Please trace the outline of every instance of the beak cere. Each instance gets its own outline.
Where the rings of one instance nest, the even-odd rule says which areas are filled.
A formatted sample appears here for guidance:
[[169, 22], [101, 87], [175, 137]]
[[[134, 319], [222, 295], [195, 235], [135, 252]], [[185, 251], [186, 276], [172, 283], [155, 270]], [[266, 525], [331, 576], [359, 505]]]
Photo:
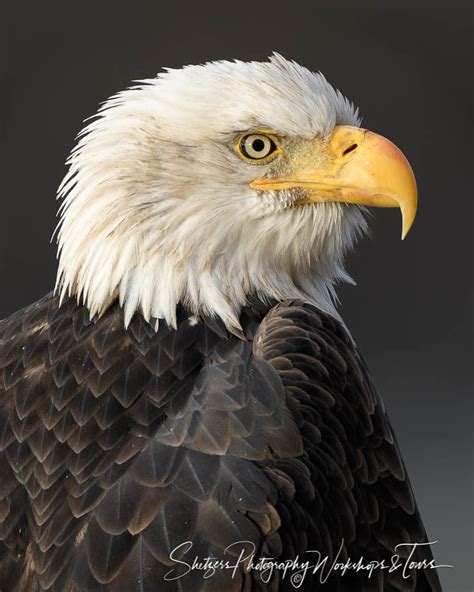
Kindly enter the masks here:
[[[264, 178], [255, 180], [250, 183], [251, 187], [261, 191], [300, 188], [305, 190], [305, 197], [297, 203], [342, 202], [377, 207], [399, 207], [402, 214], [402, 240], [406, 236], [415, 218], [417, 206], [417, 190], [416, 181], [410, 165], [404, 155], [392, 142], [377, 134], [363, 129], [347, 126], [337, 126], [328, 140], [323, 144], [326, 155], [323, 165], [316, 167], [311, 163], [315, 160], [314, 155], [310, 154], [304, 164], [295, 171], [281, 179], [273, 178]], [[317, 148], [321, 151], [321, 142]]]

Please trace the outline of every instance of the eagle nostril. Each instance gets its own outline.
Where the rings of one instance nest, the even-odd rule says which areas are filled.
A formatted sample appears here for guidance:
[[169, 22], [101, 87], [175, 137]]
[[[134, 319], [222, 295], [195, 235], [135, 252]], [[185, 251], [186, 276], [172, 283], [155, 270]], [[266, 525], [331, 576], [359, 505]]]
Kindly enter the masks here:
[[351, 152], [352, 152], [358, 148], [358, 144], [356, 143], [354, 143], [351, 145], [343, 151], [343, 157]]

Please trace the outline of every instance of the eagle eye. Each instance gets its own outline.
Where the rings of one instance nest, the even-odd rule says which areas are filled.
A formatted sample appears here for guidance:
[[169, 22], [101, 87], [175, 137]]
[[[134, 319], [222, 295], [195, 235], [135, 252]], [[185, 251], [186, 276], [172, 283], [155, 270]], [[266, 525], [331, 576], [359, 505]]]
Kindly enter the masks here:
[[244, 159], [255, 162], [261, 162], [266, 160], [280, 151], [274, 139], [270, 135], [263, 133], [249, 133], [240, 137], [237, 146], [238, 152]]

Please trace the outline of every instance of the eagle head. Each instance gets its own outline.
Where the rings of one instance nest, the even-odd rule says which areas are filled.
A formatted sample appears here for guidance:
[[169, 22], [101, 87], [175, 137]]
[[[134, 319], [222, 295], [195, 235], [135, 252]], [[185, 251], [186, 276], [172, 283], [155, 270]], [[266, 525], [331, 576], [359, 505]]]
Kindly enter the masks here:
[[126, 325], [137, 310], [149, 321], [162, 319], [175, 327], [177, 304], [183, 304], [193, 315], [219, 316], [231, 332], [240, 333], [239, 313], [250, 295], [265, 301], [301, 298], [334, 315], [334, 284], [348, 278], [343, 267], [343, 255], [366, 229], [364, 206], [401, 207], [404, 237], [416, 213], [416, 182], [407, 160], [391, 142], [360, 127], [357, 109], [319, 73], [315, 73], [276, 54], [265, 62], [221, 61], [169, 70], [111, 97], [82, 132], [69, 160], [69, 170], [58, 192], [62, 199], [58, 236], [58, 290], [62, 296], [74, 296], [87, 306], [92, 316], [101, 315], [116, 298], [123, 307]]

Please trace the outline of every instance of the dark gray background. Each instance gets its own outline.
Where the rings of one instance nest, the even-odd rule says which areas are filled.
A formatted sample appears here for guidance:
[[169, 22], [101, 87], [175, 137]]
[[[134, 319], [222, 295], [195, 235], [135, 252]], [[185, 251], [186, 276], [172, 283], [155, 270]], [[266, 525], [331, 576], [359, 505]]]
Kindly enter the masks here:
[[182, 3], [131, 2], [127, 4], [71, 2], [24, 3], [2, 9], [1, 96], [0, 319], [52, 289], [55, 272], [55, 249], [48, 243], [55, 225], [55, 191], [65, 171], [64, 162], [83, 119], [95, 112], [98, 103], [136, 78], [153, 76], [160, 68], [224, 58], [264, 59], [273, 49], [313, 69], [318, 69], [360, 107], [365, 126], [388, 136], [403, 149], [413, 166], [419, 182], [420, 202], [417, 220], [405, 243], [400, 243], [400, 218], [394, 210], [376, 210], [371, 224], [375, 240], [361, 243], [348, 265], [359, 286], [341, 288], [342, 312], [369, 363], [384, 398], [400, 442], [430, 539], [439, 541], [435, 548], [438, 563], [454, 564], [455, 569], [440, 573], [447, 592], [466, 592], [473, 589], [473, 516], [472, 291], [472, 126], [469, 119], [472, 90], [472, 16], [467, 3], [401, 2], [267, 0], [249, 3], [231, 1]]

